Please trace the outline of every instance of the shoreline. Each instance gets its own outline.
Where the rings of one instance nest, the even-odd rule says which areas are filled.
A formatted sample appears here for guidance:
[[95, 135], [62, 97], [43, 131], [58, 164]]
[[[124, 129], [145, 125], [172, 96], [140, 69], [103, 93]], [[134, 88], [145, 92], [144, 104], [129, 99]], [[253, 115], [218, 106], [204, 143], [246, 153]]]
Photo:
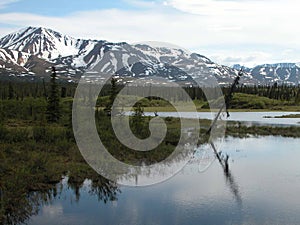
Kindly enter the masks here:
[[[300, 115], [300, 108], [299, 106], [297, 107], [293, 107], [281, 109], [242, 109], [229, 109], [229, 112], [284, 112], [299, 113]], [[176, 112], [175, 108], [171, 107], [144, 107], [144, 112]], [[207, 112], [216, 111], [219, 109], [198, 109], [197, 107], [197, 112]], [[193, 112], [192, 109], [191, 112]]]

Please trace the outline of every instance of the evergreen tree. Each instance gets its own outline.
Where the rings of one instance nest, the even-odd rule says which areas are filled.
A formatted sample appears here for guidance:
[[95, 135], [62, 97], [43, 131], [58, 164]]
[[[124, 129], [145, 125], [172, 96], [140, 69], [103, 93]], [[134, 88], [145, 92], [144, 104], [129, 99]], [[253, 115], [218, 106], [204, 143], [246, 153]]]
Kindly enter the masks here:
[[14, 91], [13, 87], [11, 83], [9, 83], [8, 92], [9, 92], [8, 95], [8, 99], [13, 99], [14, 97]]
[[113, 103], [117, 95], [117, 89], [116, 84], [117, 80], [116, 78], [112, 78], [111, 81], [111, 87], [110, 91], [109, 100], [104, 110], [105, 111], [107, 115], [111, 115], [111, 114]]
[[57, 75], [54, 67], [52, 67], [52, 71], [50, 83], [50, 91], [49, 96], [47, 100], [47, 112], [46, 110], [47, 116], [47, 121], [51, 123], [54, 123], [59, 121], [60, 115], [60, 110], [59, 101], [60, 103], [58, 87], [56, 80]]
[[300, 104], [300, 88], [299, 88], [296, 95], [295, 100], [295, 104]]
[[131, 125], [135, 134], [142, 135], [143, 133], [143, 131], [142, 133], [144, 125], [143, 121], [144, 109], [142, 108], [140, 103], [137, 103], [135, 107], [134, 108], [134, 113], [131, 121]]
[[61, 98], [66, 98], [67, 94], [67, 90], [66, 87], [62, 87], [61, 90]]

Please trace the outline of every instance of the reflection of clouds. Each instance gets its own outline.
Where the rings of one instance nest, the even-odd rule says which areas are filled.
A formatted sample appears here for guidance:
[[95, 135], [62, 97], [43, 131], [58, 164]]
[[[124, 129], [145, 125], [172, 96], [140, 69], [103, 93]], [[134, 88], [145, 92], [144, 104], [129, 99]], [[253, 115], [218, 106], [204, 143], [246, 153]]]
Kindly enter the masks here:
[[188, 172], [176, 177], [176, 183], [172, 184], [177, 188], [171, 193], [173, 201], [177, 204], [182, 205], [200, 205], [208, 201], [223, 201], [221, 200], [229, 198], [229, 193], [225, 192], [226, 188], [224, 181], [222, 172], [220, 172], [219, 164], [215, 163], [204, 173], [199, 173], [197, 164], [188, 165], [185, 171], [194, 171], [194, 173]]
[[55, 217], [63, 215], [63, 207], [60, 203], [59, 205], [46, 205], [42, 207], [42, 211], [43, 215], [47, 216], [48, 217]]
[[[230, 138], [225, 143], [225, 151], [231, 151], [237, 149], [241, 149], [247, 156], [247, 158], [238, 158], [232, 166], [234, 169], [234, 174], [238, 179], [239, 184], [242, 188], [243, 193], [243, 202], [251, 206], [255, 205], [256, 209], [267, 215], [274, 213], [267, 209], [277, 210], [278, 214], [273, 216], [277, 219], [279, 212], [283, 215], [291, 215], [295, 211], [299, 212], [299, 194], [300, 183], [298, 177], [295, 176], [299, 170], [299, 150], [300, 139], [269, 136], [267, 137], [254, 137], [243, 139]], [[254, 214], [256, 213], [254, 209], [250, 209], [249, 214]], [[290, 209], [287, 214], [286, 209]]]
[[92, 184], [92, 180], [88, 179], [85, 179], [81, 187], [82, 190], [89, 190], [90, 189]]
[[[68, 206], [65, 199], [63, 204], [67, 213], [63, 213], [63, 208], [59, 204], [43, 207], [43, 214], [34, 219], [33, 224], [58, 224], [63, 225], [80, 224], [100, 224], [189, 224], [232, 224], [298, 224], [296, 220], [299, 219], [300, 206], [299, 201], [300, 176], [299, 162], [300, 154], [299, 150], [300, 139], [273, 137], [261, 137], [245, 139], [233, 138], [224, 143], [223, 151], [235, 151], [237, 147], [254, 156], [237, 160], [230, 167], [239, 186], [243, 199], [243, 208], [237, 207], [235, 202], [224, 179], [223, 173], [217, 161], [204, 173], [198, 173], [198, 164], [189, 164], [185, 169], [171, 179], [161, 184], [144, 188], [124, 188], [118, 202], [114, 201], [109, 204], [99, 204], [95, 198], [87, 198], [87, 195], [81, 195], [82, 201], [77, 205]], [[276, 156], [260, 157], [266, 150], [268, 154], [271, 148]], [[223, 221], [219, 222], [220, 217]]]
[[118, 202], [119, 201], [115, 200], [111, 202], [112, 207], [117, 208], [118, 206]]
[[[122, 207], [122, 213], [118, 213], [114, 216], [117, 218], [118, 224], [139, 224], [139, 218], [142, 222], [142, 217], [144, 216], [144, 212], [142, 212], [143, 208], [144, 207], [139, 206], [140, 202], [134, 201], [131, 200], [133, 199], [127, 199], [129, 200], [125, 203], [125, 207], [123, 206], [119, 206]], [[120, 210], [117, 206], [116, 208], [116, 212]], [[140, 215], [140, 219], [139, 217]]]
[[[229, 137], [225, 139], [224, 147], [222, 148], [226, 152], [232, 153], [234, 152], [241, 151], [245, 152], [249, 156], [253, 156], [257, 158], [257, 154], [261, 154], [261, 156], [262, 156], [266, 155], [275, 157], [279, 155], [272, 154], [270, 154], [274, 152], [274, 149], [285, 149], [288, 144], [292, 145], [294, 138], [278, 137], [270, 136], [266, 136], [262, 138], [257, 138], [259, 137], [252, 136], [252, 137], [237, 139], [238, 138]], [[266, 158], [264, 158], [266, 161], [267, 162]]]

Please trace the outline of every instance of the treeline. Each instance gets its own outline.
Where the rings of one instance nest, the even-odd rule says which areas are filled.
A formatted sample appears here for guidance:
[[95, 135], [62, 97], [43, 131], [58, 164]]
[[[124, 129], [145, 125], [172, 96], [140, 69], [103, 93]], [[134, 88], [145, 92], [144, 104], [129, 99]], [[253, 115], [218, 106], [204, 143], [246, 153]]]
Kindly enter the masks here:
[[[16, 82], [0, 81], [0, 98], [3, 100], [9, 99], [24, 100], [24, 98], [32, 97], [33, 98], [42, 98], [40, 97], [46, 98], [48, 97], [51, 84], [50, 82]], [[60, 97], [64, 98], [67, 97], [73, 97], [76, 89], [77, 85], [73, 83], [59, 83], [59, 91]]]
[[[0, 99], [4, 100], [11, 99], [19, 100], [23, 101], [24, 99], [29, 97], [34, 98], [48, 98], [51, 84], [50, 82], [16, 82], [0, 81]], [[299, 105], [300, 101], [300, 85], [296, 86], [284, 85], [278, 85], [276, 83], [272, 85], [255, 85], [251, 86], [241, 85], [237, 86], [235, 93], [251, 94], [272, 99], [286, 101], [292, 101]], [[202, 88], [192, 86], [190, 87], [184, 87], [184, 89], [191, 99], [196, 100], [207, 101], [205, 93], [212, 93], [211, 96], [217, 96], [217, 89], [215, 88], [206, 87]], [[58, 81], [58, 86], [59, 96], [62, 98], [73, 97], [77, 87], [77, 83], [67, 83]], [[155, 94], [160, 91], [154, 87], [148, 86], [132, 86], [129, 94], [135, 95], [135, 93], [142, 93], [153, 97], [151, 98], [155, 100]], [[171, 96], [173, 101], [187, 101], [188, 99], [182, 95], [182, 92], [178, 91], [173, 86], [168, 88], [161, 88], [161, 89], [166, 97]], [[99, 96], [109, 96], [111, 88], [111, 84], [109, 83], [103, 87]], [[223, 93], [225, 94], [229, 92], [230, 86], [221, 87]], [[124, 85], [117, 84], [118, 91], [122, 89]]]
[[[1, 81], [0, 79], [0, 99], [3, 100], [11, 99], [20, 100], [24, 100], [24, 98], [32, 97], [33, 98], [48, 98], [51, 87], [51, 80], [46, 82], [33, 82]], [[77, 83], [68, 83], [57, 80], [58, 89], [59, 97], [64, 98], [70, 97], [74, 97], [77, 86]], [[103, 87], [100, 96], [109, 96], [111, 88], [111, 84], [109, 83]], [[120, 90], [123, 86], [118, 85], [118, 90]]]
[[[261, 85], [255, 85], [251, 86], [241, 85], [237, 86], [235, 93], [249, 94], [256, 95], [262, 97], [266, 97], [272, 99], [286, 101], [293, 101], [297, 104], [299, 104], [300, 102], [300, 85], [296, 86], [284, 85], [277, 85], [277, 83], [273, 83], [275, 84], [270, 86], [266, 85], [265, 86]], [[204, 92], [202, 88], [196, 87], [187, 87], [185, 89], [192, 99], [197, 99], [206, 101], [206, 97]], [[225, 94], [229, 92], [230, 88], [230, 86], [225, 86], [221, 88], [223, 93]], [[213, 90], [209, 90], [212, 91], [213, 93]]]
[[273, 83], [275, 84], [271, 86], [252, 86], [254, 87], [248, 86], [240, 86], [238, 87], [236, 92], [241, 93], [258, 95], [259, 96], [266, 97], [272, 99], [287, 101], [295, 101], [296, 103], [300, 103], [300, 85], [296, 86], [284, 85], [277, 85], [277, 83]]

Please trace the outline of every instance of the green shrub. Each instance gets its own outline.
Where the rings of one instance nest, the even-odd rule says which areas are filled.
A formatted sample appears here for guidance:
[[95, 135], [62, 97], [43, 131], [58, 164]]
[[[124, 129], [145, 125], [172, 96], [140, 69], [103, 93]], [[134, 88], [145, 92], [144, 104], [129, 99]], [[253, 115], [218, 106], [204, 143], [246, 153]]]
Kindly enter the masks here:
[[29, 137], [29, 133], [28, 129], [22, 128], [18, 128], [10, 129], [0, 128], [0, 139], [2, 142], [9, 143], [25, 142], [28, 141]]
[[32, 130], [33, 134], [33, 138], [36, 142], [40, 142], [46, 140], [47, 138], [46, 134], [47, 135], [46, 127], [44, 126], [35, 126], [35, 128], [34, 126]]
[[7, 136], [8, 130], [2, 125], [0, 125], [0, 141], [3, 140], [7, 139], [6, 138], [6, 134]]
[[52, 143], [56, 143], [67, 138], [66, 133], [66, 131], [67, 129], [63, 127], [49, 126], [37, 126], [33, 127], [33, 139], [37, 142]]

